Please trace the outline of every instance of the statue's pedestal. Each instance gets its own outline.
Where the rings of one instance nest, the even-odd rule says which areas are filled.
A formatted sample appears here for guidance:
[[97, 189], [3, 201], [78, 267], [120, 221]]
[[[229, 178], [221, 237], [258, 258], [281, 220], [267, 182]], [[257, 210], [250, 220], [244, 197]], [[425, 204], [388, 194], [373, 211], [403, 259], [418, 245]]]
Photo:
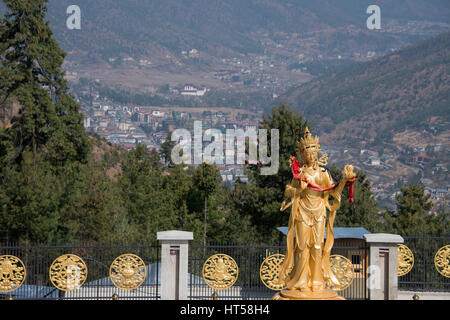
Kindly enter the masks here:
[[283, 290], [279, 292], [272, 297], [273, 300], [347, 300], [339, 295], [334, 291], [329, 289], [324, 289], [317, 292], [310, 291], [304, 292], [306, 291], [294, 290]]

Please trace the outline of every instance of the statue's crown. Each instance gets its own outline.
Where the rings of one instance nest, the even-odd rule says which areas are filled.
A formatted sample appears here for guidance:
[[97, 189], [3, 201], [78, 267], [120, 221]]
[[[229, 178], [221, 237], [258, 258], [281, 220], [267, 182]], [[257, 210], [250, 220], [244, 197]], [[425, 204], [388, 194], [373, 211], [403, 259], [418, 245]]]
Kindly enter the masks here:
[[318, 136], [312, 137], [312, 136], [308, 128], [306, 128], [305, 131], [304, 137], [300, 139], [299, 143], [299, 147], [298, 149], [299, 151], [303, 151], [308, 148], [314, 147], [315, 149], [320, 150], [319, 138]]

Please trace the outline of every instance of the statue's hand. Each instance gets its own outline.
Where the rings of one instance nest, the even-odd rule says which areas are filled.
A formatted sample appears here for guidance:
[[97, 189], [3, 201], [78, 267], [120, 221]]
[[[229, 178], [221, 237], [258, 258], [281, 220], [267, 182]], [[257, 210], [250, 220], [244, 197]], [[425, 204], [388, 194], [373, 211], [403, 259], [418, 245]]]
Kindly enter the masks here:
[[308, 185], [308, 182], [306, 182], [302, 180], [300, 186], [300, 190], [298, 191], [302, 191], [306, 189]]
[[355, 168], [351, 165], [346, 165], [344, 168], [344, 174], [343, 172], [344, 180], [347, 181], [352, 180], [357, 177], [353, 170]]

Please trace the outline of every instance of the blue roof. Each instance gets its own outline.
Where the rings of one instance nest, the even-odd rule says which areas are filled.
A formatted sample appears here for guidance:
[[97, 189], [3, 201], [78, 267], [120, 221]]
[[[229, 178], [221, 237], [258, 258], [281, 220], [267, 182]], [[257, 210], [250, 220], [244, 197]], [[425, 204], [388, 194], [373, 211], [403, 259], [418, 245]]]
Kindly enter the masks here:
[[[362, 227], [334, 227], [333, 230], [335, 239], [341, 239], [345, 238], [350, 239], [364, 239], [363, 235], [366, 234], [370, 234], [370, 232], [364, 228]], [[278, 227], [277, 229], [285, 235], [287, 235], [288, 231], [288, 227]], [[325, 239], [326, 237], [326, 229], [325, 231]]]

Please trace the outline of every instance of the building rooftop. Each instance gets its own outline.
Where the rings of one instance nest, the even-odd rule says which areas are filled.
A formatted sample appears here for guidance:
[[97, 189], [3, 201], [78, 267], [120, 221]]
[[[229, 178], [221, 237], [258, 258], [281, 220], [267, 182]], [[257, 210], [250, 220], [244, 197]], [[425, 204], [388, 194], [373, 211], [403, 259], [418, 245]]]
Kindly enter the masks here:
[[[364, 234], [370, 234], [370, 232], [364, 228], [362, 227], [334, 227], [333, 230], [335, 239], [364, 239]], [[287, 235], [288, 231], [288, 227], [278, 227], [277, 229], [285, 235]], [[326, 237], [326, 229], [325, 231], [325, 239]]]

